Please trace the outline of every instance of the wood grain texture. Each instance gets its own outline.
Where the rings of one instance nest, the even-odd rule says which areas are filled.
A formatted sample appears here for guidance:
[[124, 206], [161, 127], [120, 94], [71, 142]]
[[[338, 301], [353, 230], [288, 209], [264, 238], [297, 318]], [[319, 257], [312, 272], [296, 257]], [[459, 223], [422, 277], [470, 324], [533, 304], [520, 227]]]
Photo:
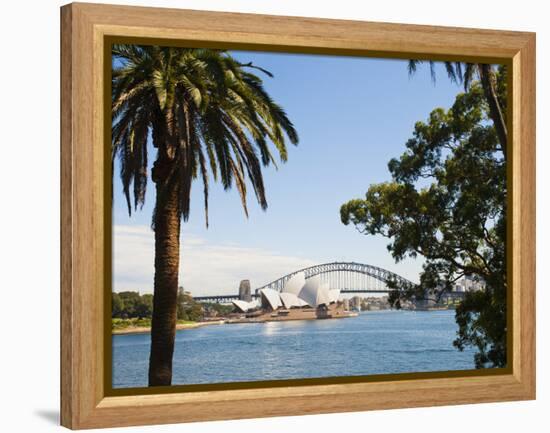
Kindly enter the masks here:
[[536, 310], [535, 306], [536, 270], [535, 250], [536, 236], [536, 174], [535, 117], [536, 98], [535, 91], [535, 40], [533, 36], [513, 58], [513, 141], [514, 162], [512, 182], [514, 216], [513, 221], [513, 285], [514, 366], [514, 374], [531, 396], [535, 399], [535, 370]]
[[71, 428], [72, 421], [69, 415], [73, 413], [73, 400], [76, 396], [73, 380], [72, 367], [72, 335], [73, 331], [72, 312], [72, 222], [72, 130], [71, 125], [72, 99], [72, 9], [63, 7], [61, 14], [62, 37], [61, 42], [61, 135], [61, 186], [61, 220], [60, 224], [61, 266], [60, 272], [61, 280], [61, 370], [60, 376], [61, 380], [61, 424]]
[[[535, 398], [535, 35], [530, 33], [285, 17], [87, 4], [77, 4], [62, 7], [61, 121], [61, 423], [73, 429], [304, 414], [530, 399]], [[512, 188], [512, 262], [513, 370], [511, 374], [455, 378], [426, 379], [166, 394], [106, 398], [103, 383], [104, 330], [103, 303], [105, 265], [103, 261], [104, 229], [104, 142], [103, 91], [104, 37], [150, 38], [151, 43], [242, 48], [262, 50], [458, 60], [497, 61], [512, 65], [512, 137], [513, 141]]]

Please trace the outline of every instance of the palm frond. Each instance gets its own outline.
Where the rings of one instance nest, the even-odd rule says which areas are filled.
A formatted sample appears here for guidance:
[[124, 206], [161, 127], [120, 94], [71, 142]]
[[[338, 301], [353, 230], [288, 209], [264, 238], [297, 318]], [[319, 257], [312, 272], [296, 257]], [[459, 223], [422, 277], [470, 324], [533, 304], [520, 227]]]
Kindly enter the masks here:
[[251, 62], [239, 62], [224, 50], [180, 48], [115, 44], [112, 50], [113, 61], [112, 80], [112, 161], [118, 158], [120, 166], [120, 175], [129, 212], [143, 206], [147, 182], [147, 141], [151, 131], [153, 146], [158, 149], [158, 155], [171, 169], [153, 173], [153, 179], [157, 184], [157, 202], [154, 216], [163, 204], [170, 188], [177, 188], [179, 212], [184, 221], [190, 217], [192, 181], [200, 177], [203, 184], [205, 219], [208, 227], [208, 208], [210, 176], [227, 190], [236, 185], [246, 217], [248, 215], [247, 196], [247, 181], [253, 187], [257, 201], [264, 210], [267, 204], [262, 168], [275, 162], [275, 152], [283, 162], [288, 158], [287, 143], [297, 144], [299, 140], [297, 132], [284, 109], [274, 101], [264, 88], [262, 80], [249, 70], [256, 70], [273, 78], [271, 72]]

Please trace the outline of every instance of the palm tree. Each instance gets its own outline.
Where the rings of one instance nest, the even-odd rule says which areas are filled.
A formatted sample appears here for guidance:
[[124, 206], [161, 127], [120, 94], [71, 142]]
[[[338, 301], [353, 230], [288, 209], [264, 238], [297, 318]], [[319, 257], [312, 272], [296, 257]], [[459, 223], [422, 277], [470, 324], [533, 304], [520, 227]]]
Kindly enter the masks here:
[[[489, 115], [494, 125], [502, 151], [506, 157], [507, 131], [505, 110], [506, 102], [499, 99], [495, 72], [493, 68], [490, 64], [478, 63], [472, 63], [450, 62], [448, 61], [443, 63], [451, 81], [464, 85], [464, 89], [467, 90], [475, 77], [477, 76], [483, 89], [485, 99], [488, 105], [489, 110]], [[424, 61], [419, 60], [410, 60], [408, 64], [409, 74], [415, 74], [418, 65]], [[429, 61], [431, 77], [435, 82], [435, 62]]]
[[261, 168], [275, 162], [269, 142], [273, 144], [282, 162], [287, 159], [286, 140], [297, 145], [298, 139], [296, 131], [282, 108], [271, 99], [258, 76], [250, 72], [251, 67], [270, 75], [272, 74], [250, 63], [242, 64], [225, 51], [204, 49], [164, 48], [154, 46], [114, 45], [112, 81], [112, 161], [119, 157], [121, 178], [129, 212], [143, 206], [147, 184], [148, 138], [150, 133], [156, 156], [151, 172], [151, 178], [156, 188], [156, 200], [152, 221], [155, 238], [154, 304], [152, 318], [149, 386], [171, 385], [177, 304], [181, 220], [189, 218], [192, 180], [202, 179], [206, 223], [208, 227], [208, 206], [209, 174], [227, 190], [235, 184], [239, 193], [244, 211], [248, 217], [246, 198], [248, 182], [251, 186], [262, 209], [266, 210], [267, 204]]

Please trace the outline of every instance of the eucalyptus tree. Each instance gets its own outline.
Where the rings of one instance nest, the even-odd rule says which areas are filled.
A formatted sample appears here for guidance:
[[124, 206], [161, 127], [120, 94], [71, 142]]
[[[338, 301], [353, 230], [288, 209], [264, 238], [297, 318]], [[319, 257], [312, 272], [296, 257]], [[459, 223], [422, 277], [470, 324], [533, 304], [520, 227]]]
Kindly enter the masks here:
[[189, 219], [192, 185], [198, 177], [203, 191], [206, 223], [208, 227], [208, 200], [210, 176], [227, 190], [236, 185], [244, 211], [247, 216], [247, 184], [252, 186], [255, 197], [262, 209], [267, 209], [266, 193], [261, 168], [275, 162], [274, 152], [283, 163], [287, 158], [286, 141], [298, 144], [297, 132], [285, 112], [264, 89], [262, 80], [251, 69], [269, 73], [251, 63], [242, 64], [227, 52], [217, 50], [128, 45], [114, 45], [113, 50], [112, 93], [112, 159], [120, 160], [120, 175], [129, 213], [144, 205], [148, 181], [149, 135], [156, 153], [150, 176], [156, 188], [156, 200], [152, 219], [155, 241], [154, 303], [153, 307], [149, 369], [149, 386], [171, 385], [175, 332], [180, 256], [180, 222]]
[[[419, 284], [412, 286], [390, 281], [390, 302], [399, 308], [401, 299], [438, 298], [452, 289], [457, 280], [465, 277], [474, 279], [484, 286], [483, 290], [468, 292], [456, 311], [458, 331], [454, 344], [460, 351], [470, 345], [477, 349], [474, 360], [477, 368], [507, 366], [507, 312], [506, 219], [507, 199], [505, 146], [501, 143], [495, 126], [489, 120], [491, 115], [482, 84], [476, 81], [469, 85], [467, 93], [458, 94], [453, 105], [448, 111], [438, 107], [432, 111], [426, 122], [416, 122], [412, 137], [406, 142], [404, 154], [387, 163], [392, 179], [388, 182], [370, 185], [364, 198], [350, 200], [341, 206], [341, 219], [344, 224], [351, 224], [367, 235], [380, 235], [389, 239], [388, 249], [396, 261], [419, 256], [425, 259]], [[496, 78], [501, 98], [506, 96], [506, 73], [497, 73]]]
[[[506, 86], [506, 66], [498, 66], [498, 73], [492, 65], [483, 63], [473, 63], [451, 62], [448, 61], [443, 63], [448, 76], [452, 81], [458, 84], [463, 84], [466, 92], [476, 77], [479, 80], [487, 105], [489, 117], [492, 121], [500, 143], [503, 149], [505, 155], [508, 135], [506, 121], [506, 94], [502, 92], [502, 87]], [[424, 62], [420, 60], [410, 60], [408, 64], [409, 75], [416, 72], [418, 64]], [[428, 61], [430, 68], [431, 78], [435, 81], [435, 61]], [[497, 73], [501, 77], [497, 81]]]

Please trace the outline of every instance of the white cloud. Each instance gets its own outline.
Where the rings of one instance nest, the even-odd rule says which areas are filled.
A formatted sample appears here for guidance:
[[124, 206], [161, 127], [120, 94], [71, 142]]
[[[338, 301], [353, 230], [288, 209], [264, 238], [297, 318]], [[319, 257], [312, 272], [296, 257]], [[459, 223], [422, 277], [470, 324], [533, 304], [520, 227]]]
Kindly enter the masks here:
[[[180, 284], [196, 295], [232, 294], [237, 293], [239, 282], [243, 279], [250, 279], [253, 289], [298, 269], [316, 264], [316, 262], [307, 258], [285, 255], [264, 249], [247, 247], [231, 244], [215, 244], [187, 233], [182, 241], [182, 248], [180, 256]], [[115, 225], [113, 229], [113, 282], [115, 291], [130, 290], [145, 292], [151, 292], [153, 287], [154, 261], [154, 234], [149, 226], [133, 226]]]

